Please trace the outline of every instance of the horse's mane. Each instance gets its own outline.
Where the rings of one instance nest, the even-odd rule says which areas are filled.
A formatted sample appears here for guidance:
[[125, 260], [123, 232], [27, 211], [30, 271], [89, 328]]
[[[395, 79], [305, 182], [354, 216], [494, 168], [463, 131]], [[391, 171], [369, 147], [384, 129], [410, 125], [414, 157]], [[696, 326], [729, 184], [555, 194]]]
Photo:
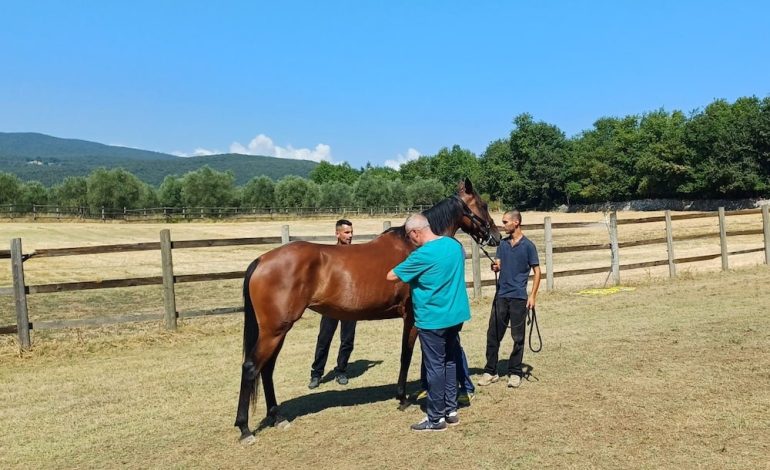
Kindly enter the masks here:
[[440, 235], [444, 234], [462, 212], [461, 203], [454, 197], [450, 197], [441, 201], [434, 206], [426, 210], [422, 213], [429, 221], [431, 229], [434, 234]]
[[[444, 234], [457, 218], [462, 211], [460, 203], [455, 197], [450, 197], [441, 201], [432, 207], [421, 213], [428, 219], [431, 229], [434, 233], [439, 235]], [[392, 227], [388, 229], [383, 233], [393, 232], [405, 239], [406, 235], [404, 226], [403, 226]]]

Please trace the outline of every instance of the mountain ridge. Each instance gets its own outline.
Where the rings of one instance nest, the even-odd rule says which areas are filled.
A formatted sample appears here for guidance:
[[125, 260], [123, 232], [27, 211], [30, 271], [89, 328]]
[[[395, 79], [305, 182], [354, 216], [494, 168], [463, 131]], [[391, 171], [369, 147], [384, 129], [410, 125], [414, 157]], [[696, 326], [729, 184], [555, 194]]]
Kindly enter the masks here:
[[159, 152], [105, 144], [79, 139], [57, 137], [35, 132], [0, 132], [0, 171], [14, 174], [24, 181], [36, 180], [47, 186], [53, 186], [69, 176], [86, 176], [96, 168], [123, 168], [147, 183], [157, 187], [168, 174], [179, 176], [207, 165], [218, 171], [233, 171], [237, 185], [243, 185], [253, 177], [264, 175], [276, 180], [287, 175], [306, 177], [318, 163], [306, 160], [283, 159], [274, 157], [238, 154], [221, 154], [205, 156], [183, 157]]

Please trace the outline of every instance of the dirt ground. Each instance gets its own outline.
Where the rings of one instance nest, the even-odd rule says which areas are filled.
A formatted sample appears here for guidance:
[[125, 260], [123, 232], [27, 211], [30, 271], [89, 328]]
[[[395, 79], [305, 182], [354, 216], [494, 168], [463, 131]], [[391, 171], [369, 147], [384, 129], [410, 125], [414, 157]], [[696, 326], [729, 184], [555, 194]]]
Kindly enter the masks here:
[[[235, 315], [181, 321], [179, 332], [168, 333], [159, 322], [33, 333], [34, 350], [20, 355], [12, 336], [0, 336], [0, 468], [231, 468], [240, 467], [281, 468], [410, 468], [454, 462], [475, 468], [767, 468], [770, 451], [770, 296], [770, 267], [762, 266], [712, 273], [697, 273], [671, 281], [650, 280], [620, 289], [591, 291], [583, 294], [565, 289], [541, 294], [537, 308], [544, 347], [540, 354], [525, 352], [525, 362], [534, 368], [520, 389], [507, 389], [504, 382], [478, 389], [471, 406], [460, 410], [461, 425], [439, 434], [415, 435], [407, 427], [422, 417], [418, 404], [399, 412], [394, 397], [400, 329], [399, 320], [359, 323], [347, 387], [328, 381], [312, 392], [307, 387], [319, 316], [308, 312], [290, 332], [275, 371], [277, 397], [292, 425], [287, 429], [266, 428], [258, 433], [256, 445], [241, 448], [233, 425], [240, 373], [242, 317]], [[471, 302], [473, 317], [461, 334], [475, 381], [483, 369], [489, 298]], [[417, 352], [409, 375], [409, 391], [416, 392], [420, 356]], [[508, 337], [500, 350], [502, 372], [512, 344]], [[255, 428], [266, 410], [260, 400], [250, 423]]]

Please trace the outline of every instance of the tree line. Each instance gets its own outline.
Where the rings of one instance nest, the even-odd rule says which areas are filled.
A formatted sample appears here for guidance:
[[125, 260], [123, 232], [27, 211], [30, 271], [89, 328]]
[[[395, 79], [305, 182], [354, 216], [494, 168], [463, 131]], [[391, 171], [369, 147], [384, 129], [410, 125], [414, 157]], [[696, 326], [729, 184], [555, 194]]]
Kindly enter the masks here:
[[458, 180], [469, 176], [487, 199], [508, 207], [548, 209], [562, 204], [591, 203], [650, 198], [708, 199], [761, 197], [770, 194], [770, 98], [742, 97], [732, 103], [717, 99], [701, 110], [690, 112], [658, 110], [637, 115], [599, 118], [590, 128], [569, 139], [556, 125], [534, 120], [530, 114], [517, 115], [509, 136], [491, 142], [480, 156], [456, 145], [406, 163], [397, 170], [368, 164], [360, 169], [322, 162], [306, 177], [286, 176], [276, 180], [260, 175], [237, 187], [233, 173], [204, 167], [180, 176], [168, 175], [156, 189], [125, 170], [100, 168], [83, 177], [70, 177], [50, 189], [35, 181], [25, 183], [9, 173], [0, 173], [0, 204], [53, 204], [71, 207], [255, 207], [260, 208], [389, 207], [433, 204], [453, 191]]

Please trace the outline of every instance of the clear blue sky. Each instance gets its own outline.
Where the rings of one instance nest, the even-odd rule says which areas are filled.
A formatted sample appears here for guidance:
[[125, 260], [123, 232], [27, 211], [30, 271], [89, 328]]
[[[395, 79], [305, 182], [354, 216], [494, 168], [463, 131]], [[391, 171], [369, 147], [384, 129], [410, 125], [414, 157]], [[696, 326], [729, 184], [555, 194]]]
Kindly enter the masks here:
[[125, 1], [3, 1], [0, 13], [0, 132], [36, 132], [178, 154], [238, 151], [347, 161], [355, 167], [422, 154], [433, 155], [442, 147], [457, 144], [480, 155], [491, 141], [508, 136], [513, 117], [525, 111], [562, 129], [569, 137], [589, 128], [598, 117], [635, 114], [658, 109], [692, 111], [720, 98], [770, 95], [770, 2], [764, 1], [445, 1]]

